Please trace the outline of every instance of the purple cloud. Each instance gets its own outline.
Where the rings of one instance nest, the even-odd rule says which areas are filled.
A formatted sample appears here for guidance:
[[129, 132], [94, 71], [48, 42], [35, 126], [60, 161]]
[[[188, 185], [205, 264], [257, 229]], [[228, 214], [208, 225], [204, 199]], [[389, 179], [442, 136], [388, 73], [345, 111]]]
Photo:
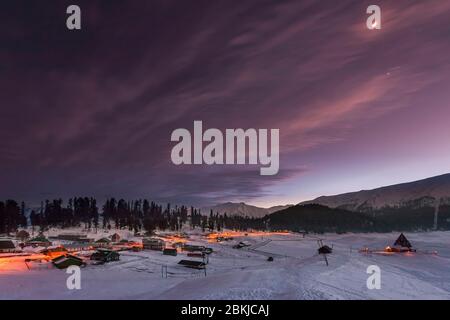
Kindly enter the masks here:
[[[66, 197], [75, 194], [87, 194], [96, 196], [141, 197], [198, 205], [236, 199], [253, 201], [278, 194], [280, 186], [292, 180], [302, 181], [304, 173], [329, 169], [311, 167], [311, 163], [320, 162], [331, 147], [339, 144], [348, 154], [347, 162], [353, 162], [361, 133], [394, 129], [389, 117], [397, 119], [397, 130], [401, 130], [405, 115], [414, 117], [413, 122], [420, 122], [418, 101], [432, 101], [429, 88], [450, 81], [448, 54], [450, 46], [445, 33], [450, 5], [443, 1], [412, 2], [406, 1], [381, 1], [383, 24], [380, 31], [368, 31], [365, 27], [367, 1], [248, 1], [232, 4], [228, 1], [156, 1], [125, 4], [119, 1], [79, 1], [83, 16], [83, 29], [78, 32], [69, 32], [65, 27], [65, 11], [68, 1], [57, 1], [44, 5], [37, 1], [14, 1], [4, 5], [0, 18], [6, 28], [0, 29], [0, 72], [0, 102], [0, 195], [32, 201], [47, 197]], [[176, 167], [170, 161], [170, 133], [177, 128], [192, 128], [193, 120], [202, 120], [206, 127], [227, 128], [281, 128], [281, 171], [277, 177], [260, 177], [256, 167]], [[369, 143], [375, 146], [392, 143], [373, 138]], [[298, 190], [292, 188], [283, 191], [296, 198]], [[386, 166], [393, 153], [385, 153]], [[344, 169], [342, 175], [353, 175], [350, 169]], [[432, 130], [432, 124], [421, 129]]]

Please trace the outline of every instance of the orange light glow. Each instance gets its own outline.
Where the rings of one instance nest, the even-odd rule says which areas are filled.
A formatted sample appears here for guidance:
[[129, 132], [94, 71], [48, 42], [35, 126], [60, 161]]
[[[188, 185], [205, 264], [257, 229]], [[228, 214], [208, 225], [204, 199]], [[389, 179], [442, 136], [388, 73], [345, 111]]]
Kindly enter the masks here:
[[40, 254], [32, 254], [30, 255], [21, 255], [6, 257], [0, 257], [0, 273], [17, 272], [21, 272], [28, 271], [28, 268], [25, 262], [27, 260], [48, 260], [48, 257], [44, 255]]
[[161, 239], [168, 243], [172, 245], [179, 243], [186, 243], [189, 241], [186, 239], [187, 238], [180, 235], [163, 235], [165, 236], [160, 236]]
[[226, 238], [247, 237], [268, 236], [276, 235], [280, 235], [285, 236], [291, 234], [287, 231], [274, 232], [254, 231], [225, 231], [223, 232], [217, 232], [211, 233], [206, 236], [208, 242], [217, 242], [221, 238]]

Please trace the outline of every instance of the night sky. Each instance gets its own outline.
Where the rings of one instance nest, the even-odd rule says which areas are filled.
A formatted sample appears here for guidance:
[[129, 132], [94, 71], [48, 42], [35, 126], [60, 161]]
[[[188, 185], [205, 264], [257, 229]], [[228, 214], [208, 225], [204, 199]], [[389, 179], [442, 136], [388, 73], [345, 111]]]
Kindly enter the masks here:
[[[46, 198], [81, 196], [140, 198], [191, 205], [203, 205], [227, 201], [241, 201], [264, 206], [300, 202], [317, 196], [371, 188], [450, 172], [450, 0], [406, 1], [316, 1], [265, 1], [171, 0], [127, 1], [37, 1], [5, 0], [0, 7], [0, 199], [12, 198], [32, 204]], [[171, 161], [171, 132], [178, 128], [193, 129], [193, 120], [202, 120], [206, 128], [280, 128], [280, 173], [274, 176], [259, 176], [259, 166], [174, 166]], [[80, 5], [82, 12], [82, 31], [69, 31], [66, 27], [66, 7], [71, 4]], [[382, 8], [382, 30], [367, 30], [366, 7], [376, 3]]]

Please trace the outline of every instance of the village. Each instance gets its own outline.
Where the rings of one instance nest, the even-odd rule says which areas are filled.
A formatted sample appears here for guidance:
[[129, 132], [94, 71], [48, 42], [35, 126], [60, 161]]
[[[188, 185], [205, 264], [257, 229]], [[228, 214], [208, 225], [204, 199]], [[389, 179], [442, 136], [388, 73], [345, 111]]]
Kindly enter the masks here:
[[65, 269], [72, 265], [83, 267], [90, 265], [96, 265], [119, 261], [121, 253], [125, 251], [138, 252], [145, 250], [156, 251], [168, 256], [177, 256], [178, 252], [183, 252], [190, 260], [179, 260], [179, 265], [194, 269], [204, 269], [208, 259], [208, 255], [212, 253], [212, 249], [204, 246], [188, 244], [186, 240], [187, 236], [182, 234], [161, 234], [157, 236], [131, 240], [124, 239], [117, 233], [96, 239], [90, 238], [85, 234], [64, 233], [47, 237], [42, 232], [32, 239], [27, 231], [21, 230], [13, 237], [0, 239], [0, 261], [17, 261], [23, 260], [28, 270], [45, 265], [59, 269]]
[[[16, 235], [0, 238], [0, 287], [9, 289], [0, 293], [0, 299], [50, 298], [55, 299], [110, 299], [121, 298], [144, 299], [321, 299], [358, 299], [388, 297], [414, 297], [418, 295], [433, 298], [450, 298], [450, 272], [447, 265], [450, 259], [450, 246], [442, 245], [449, 242], [439, 240], [430, 242], [431, 234], [436, 239], [450, 239], [449, 232], [405, 234], [327, 234], [323, 235], [287, 232], [241, 231], [204, 232], [188, 229], [176, 232], [156, 232], [150, 236], [137, 234], [126, 230], [88, 232], [51, 229], [46, 232], [33, 235], [26, 230], [19, 231]], [[379, 265], [382, 271], [382, 289], [373, 291], [365, 289], [367, 265]], [[64, 270], [71, 266], [81, 266], [82, 290], [69, 291], [65, 286], [67, 275]], [[416, 288], [414, 292], [400, 290], [406, 286]]]

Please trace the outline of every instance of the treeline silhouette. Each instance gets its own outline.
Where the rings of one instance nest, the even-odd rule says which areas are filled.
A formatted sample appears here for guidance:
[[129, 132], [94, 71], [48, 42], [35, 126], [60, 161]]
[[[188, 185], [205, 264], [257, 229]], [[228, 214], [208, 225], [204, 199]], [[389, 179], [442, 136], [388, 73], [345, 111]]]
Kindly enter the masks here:
[[40, 208], [31, 210], [28, 221], [26, 214], [25, 202], [20, 205], [15, 200], [8, 200], [0, 203], [0, 233], [4, 234], [17, 231], [20, 227], [24, 228], [28, 226], [43, 231], [53, 228], [60, 228], [83, 227], [87, 229], [127, 229], [136, 233], [144, 231], [151, 234], [155, 229], [176, 231], [181, 230], [183, 226], [188, 224], [192, 229], [199, 228], [203, 231], [220, 231], [225, 228], [234, 230], [265, 229], [265, 223], [260, 219], [247, 218], [231, 214], [225, 214], [221, 215], [212, 211], [205, 215], [201, 213], [199, 209], [193, 207], [179, 206], [172, 207], [170, 203], [165, 206], [160, 205], [155, 202], [141, 199], [129, 201], [122, 199], [108, 198], [99, 211], [96, 199], [91, 197], [75, 197], [69, 199], [65, 205], [62, 199], [46, 200], [42, 202]]
[[[0, 201], [0, 234], [10, 233], [28, 226], [43, 231], [53, 227], [61, 228], [80, 227], [87, 229], [127, 229], [136, 233], [144, 232], [151, 233], [156, 230], [164, 230], [179, 231], [186, 225], [193, 229], [198, 228], [204, 231], [220, 231], [226, 229], [245, 231], [250, 229], [257, 230], [287, 230], [299, 232], [312, 232], [316, 233], [331, 232], [339, 233], [352, 232], [378, 232], [430, 230], [434, 228], [434, 216], [435, 208], [428, 206], [420, 206], [416, 204], [403, 207], [389, 207], [369, 212], [355, 212], [337, 208], [331, 208], [316, 204], [298, 205], [273, 213], [262, 218], [242, 217], [231, 212], [223, 215], [212, 212], [202, 214], [199, 209], [183, 206], [160, 205], [155, 202], [141, 199], [130, 201], [112, 198], [106, 200], [100, 210], [95, 199], [91, 197], [76, 197], [69, 199], [66, 204], [60, 199], [42, 201], [39, 209], [32, 210], [27, 220], [25, 202], [20, 204], [13, 200]], [[450, 205], [440, 205], [437, 223], [439, 230], [450, 230]]]
[[12, 232], [16, 230], [20, 226], [27, 226], [27, 220], [25, 214], [25, 205], [22, 201], [20, 208], [16, 201], [12, 200], [8, 200], [4, 202], [0, 201], [0, 234]]

